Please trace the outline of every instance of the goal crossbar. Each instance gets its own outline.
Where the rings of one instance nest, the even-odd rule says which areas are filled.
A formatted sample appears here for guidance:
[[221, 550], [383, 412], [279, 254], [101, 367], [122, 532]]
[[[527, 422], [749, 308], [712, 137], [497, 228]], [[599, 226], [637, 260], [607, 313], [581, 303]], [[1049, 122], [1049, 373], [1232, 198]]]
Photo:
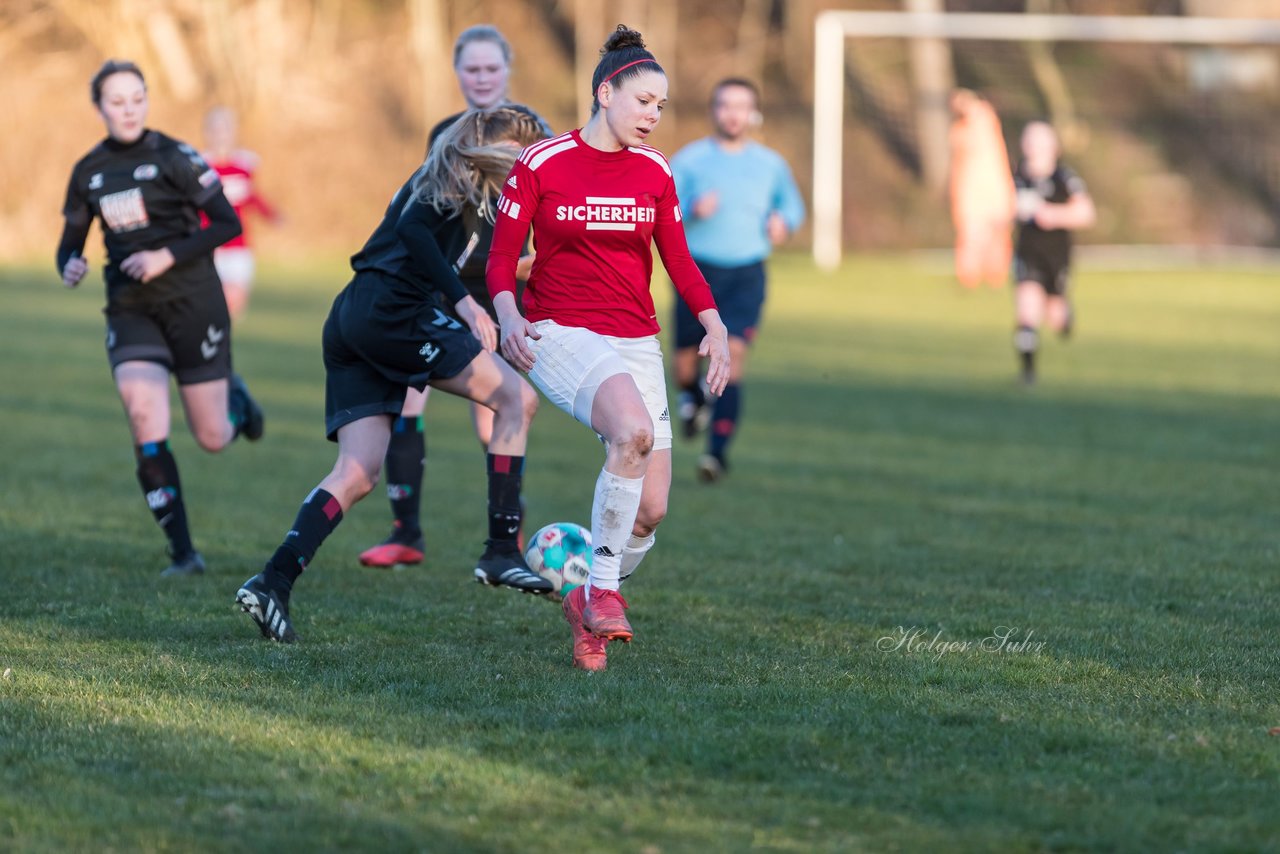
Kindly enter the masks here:
[[821, 269], [835, 269], [841, 261], [845, 40], [857, 37], [1005, 41], [1077, 41], [1219, 45], [1280, 44], [1280, 20], [1160, 16], [1084, 16], [1051, 14], [872, 12], [823, 11], [815, 18], [813, 172], [813, 259]]

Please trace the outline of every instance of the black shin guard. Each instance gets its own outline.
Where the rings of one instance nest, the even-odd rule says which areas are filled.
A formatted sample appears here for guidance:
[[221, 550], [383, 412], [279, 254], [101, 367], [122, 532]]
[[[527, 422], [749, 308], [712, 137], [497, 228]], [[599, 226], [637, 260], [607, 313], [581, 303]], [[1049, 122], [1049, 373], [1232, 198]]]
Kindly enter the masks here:
[[266, 572], [275, 576], [274, 582], [288, 590], [310, 562], [320, 546], [342, 520], [343, 512], [337, 499], [326, 491], [316, 488], [305, 500], [299, 510], [293, 526], [268, 563]]
[[186, 515], [177, 466], [167, 439], [159, 442], [146, 443], [135, 447], [135, 454], [137, 462], [137, 478], [151, 512], [170, 542], [170, 551], [175, 560], [180, 560], [188, 556], [194, 551]]
[[404, 543], [412, 542], [421, 535], [421, 492], [425, 469], [426, 446], [421, 417], [411, 418], [398, 417], [394, 424], [385, 459], [385, 469], [388, 495], [396, 524], [396, 533], [404, 537]]
[[522, 474], [524, 462], [524, 456], [497, 455], [491, 453], [486, 455], [488, 478], [489, 543], [508, 545], [516, 549], [522, 518], [521, 500]]

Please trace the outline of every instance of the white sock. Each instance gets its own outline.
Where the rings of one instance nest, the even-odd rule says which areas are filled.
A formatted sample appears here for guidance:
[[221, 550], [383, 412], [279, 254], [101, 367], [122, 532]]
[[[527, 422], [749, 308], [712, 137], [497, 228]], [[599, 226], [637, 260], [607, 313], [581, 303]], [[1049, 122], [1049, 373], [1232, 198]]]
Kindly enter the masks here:
[[653, 546], [655, 542], [655, 535], [651, 534], [646, 537], [640, 538], [633, 535], [629, 538], [624, 549], [620, 566], [620, 582], [624, 582], [632, 575], [647, 553]]
[[593, 502], [591, 531], [593, 548], [593, 558], [586, 592], [589, 596], [592, 587], [615, 591], [619, 588], [622, 557], [639, 509], [643, 478], [624, 478], [602, 469], [596, 485]]

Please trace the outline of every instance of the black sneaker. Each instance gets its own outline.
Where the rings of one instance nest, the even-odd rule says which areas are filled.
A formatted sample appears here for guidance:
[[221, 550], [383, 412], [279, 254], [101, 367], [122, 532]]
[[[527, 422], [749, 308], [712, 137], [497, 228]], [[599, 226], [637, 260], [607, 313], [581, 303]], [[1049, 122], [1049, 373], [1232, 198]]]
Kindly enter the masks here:
[[288, 614], [289, 593], [270, 586], [264, 577], [266, 573], [260, 573], [247, 580], [238, 591], [234, 600], [257, 624], [263, 636], [284, 643], [293, 643], [298, 639]]
[[524, 558], [514, 544], [507, 546], [496, 546], [489, 542], [475, 569], [475, 575], [477, 582], [493, 587], [506, 586], [527, 593], [548, 594], [554, 591], [552, 583], [530, 570]]
[[161, 573], [161, 577], [176, 577], [202, 575], [207, 567], [204, 560], [198, 551], [192, 551], [180, 559], [174, 558], [172, 563]]
[[251, 395], [242, 378], [237, 374], [232, 374], [229, 380], [228, 393], [230, 414], [234, 417], [237, 428], [237, 435], [243, 435], [248, 441], [258, 441], [264, 433], [264, 424], [265, 420], [263, 411]]

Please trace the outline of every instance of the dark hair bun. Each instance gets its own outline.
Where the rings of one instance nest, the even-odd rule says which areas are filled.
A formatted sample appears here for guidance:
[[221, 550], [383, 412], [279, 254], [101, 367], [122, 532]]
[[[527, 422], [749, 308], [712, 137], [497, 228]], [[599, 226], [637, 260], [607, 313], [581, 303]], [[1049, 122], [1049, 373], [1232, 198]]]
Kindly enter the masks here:
[[631, 48], [646, 49], [641, 33], [628, 28], [620, 23], [617, 28], [606, 41], [602, 53], [607, 53]]

